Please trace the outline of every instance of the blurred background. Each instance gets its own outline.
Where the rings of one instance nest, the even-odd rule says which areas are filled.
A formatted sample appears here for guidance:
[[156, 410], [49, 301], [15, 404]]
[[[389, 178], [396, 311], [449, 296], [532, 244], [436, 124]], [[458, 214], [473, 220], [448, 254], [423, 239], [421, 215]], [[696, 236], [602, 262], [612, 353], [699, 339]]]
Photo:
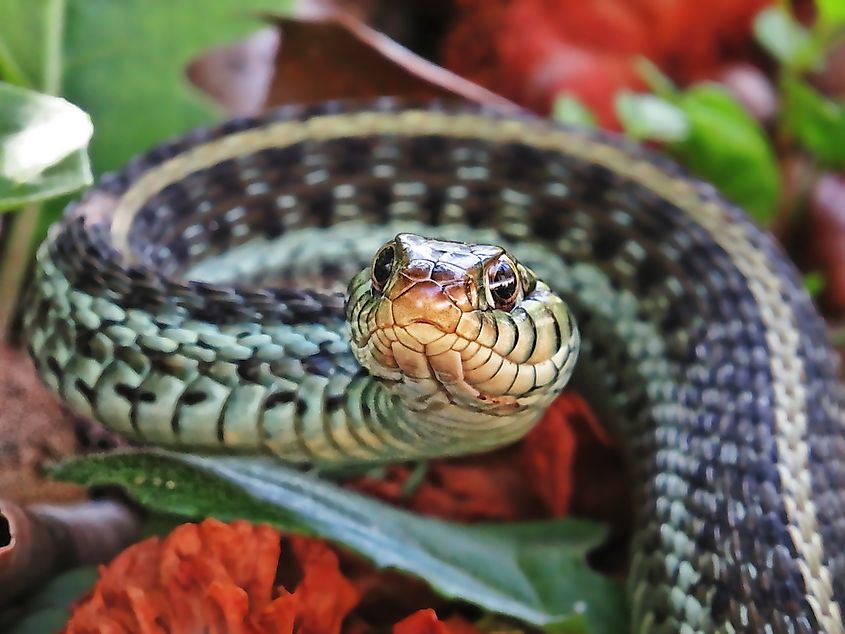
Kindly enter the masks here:
[[[233, 116], [248, 116], [282, 104], [385, 95], [469, 100], [505, 107], [519, 106], [571, 125], [605, 128], [664, 150], [748, 211], [760, 225], [772, 231], [805, 276], [805, 284], [828, 319], [835, 343], [845, 351], [845, 0], [708, 0], [335, 0], [122, 0], [1, 0], [0, 5], [0, 494], [8, 505], [0, 510], [0, 582], [3, 578], [3, 534], [11, 542], [10, 515], [28, 503], [80, 501], [87, 497], [83, 488], [46, 479], [43, 462], [122, 444], [120, 439], [68, 414], [40, 384], [17, 340], [17, 312], [35, 247], [75, 193], [101, 175], [170, 136]], [[594, 456], [593, 489], [550, 503], [561, 515], [573, 504], [618, 524], [620, 509], [602, 510], [602, 501], [619, 494], [612, 480], [618, 456], [605, 447]], [[467, 501], [445, 485], [438, 489], [440, 515], [454, 514]], [[509, 510], [490, 515], [487, 497], [470, 519], [537, 513], [496, 498]], [[396, 499], [397, 491], [369, 481], [362, 489]], [[117, 510], [115, 526], [133, 522]], [[500, 473], [497, 487], [518, 492], [521, 485], [503, 485]]]

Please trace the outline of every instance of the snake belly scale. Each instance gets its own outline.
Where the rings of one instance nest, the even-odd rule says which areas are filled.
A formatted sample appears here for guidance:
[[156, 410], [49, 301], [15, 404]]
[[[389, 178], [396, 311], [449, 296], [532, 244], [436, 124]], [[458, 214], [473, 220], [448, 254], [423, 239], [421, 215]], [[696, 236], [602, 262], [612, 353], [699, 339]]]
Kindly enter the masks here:
[[580, 332], [581, 353], [573, 379], [624, 445], [635, 489], [636, 513], [629, 579], [633, 632], [844, 632], [841, 609], [845, 594], [845, 442], [837, 363], [821, 321], [794, 270], [771, 239], [707, 185], [690, 178], [671, 162], [610, 135], [560, 127], [526, 115], [502, 114], [478, 106], [402, 104], [384, 99], [372, 104], [289, 108], [203, 130], [158, 147], [103, 179], [69, 210], [40, 248], [25, 324], [29, 349], [44, 380], [76, 409], [142, 441], [191, 450], [272, 451], [291, 461], [333, 463], [390, 460], [477, 451], [512, 441], [527, 431], [572, 372]]

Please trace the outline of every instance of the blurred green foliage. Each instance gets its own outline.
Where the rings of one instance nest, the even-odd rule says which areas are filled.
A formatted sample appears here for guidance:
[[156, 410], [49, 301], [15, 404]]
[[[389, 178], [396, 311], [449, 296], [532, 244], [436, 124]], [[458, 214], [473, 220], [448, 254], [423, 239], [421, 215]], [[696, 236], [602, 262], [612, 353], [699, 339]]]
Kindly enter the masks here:
[[553, 116], [556, 120], [566, 124], [588, 128], [592, 128], [596, 126], [596, 118], [592, 111], [587, 107], [574, 95], [570, 94], [566, 94], [557, 98], [553, 106]]
[[761, 127], [734, 98], [727, 90], [716, 84], [699, 84], [683, 92], [678, 96], [677, 104], [687, 117], [690, 125], [690, 134], [684, 139], [671, 144], [670, 148], [692, 172], [713, 183], [729, 198], [741, 206], [760, 223], [767, 224], [774, 215], [780, 192], [781, 178], [774, 153], [766, 134]]
[[28, 597], [20, 611], [25, 615], [19, 621], [5, 630], [9, 634], [45, 634], [49, 632], [58, 632], [66, 625], [72, 604], [80, 599], [93, 587], [98, 575], [97, 568], [92, 566], [72, 569], [59, 575]]
[[781, 117], [784, 125], [807, 150], [817, 158], [820, 163], [835, 168], [845, 168], [845, 106], [826, 97], [808, 84], [792, 76], [785, 76], [781, 81], [782, 99]]
[[617, 113], [627, 135], [638, 140], [660, 141], [693, 173], [717, 186], [726, 196], [742, 207], [762, 224], [768, 223], [775, 210], [780, 190], [780, 177], [774, 153], [765, 132], [725, 88], [715, 83], [698, 84], [686, 90], [679, 90], [655, 67], [644, 61], [641, 70], [655, 93], [619, 93], [616, 103]]
[[262, 26], [258, 16], [261, 11], [286, 9], [285, 0], [209, 0], [202, 2], [177, 2], [162, 0], [2, 0], [0, 10], [0, 79], [35, 90], [64, 97], [90, 114], [96, 130], [90, 151], [95, 175], [120, 166], [137, 153], [169, 137], [222, 117], [220, 110], [186, 81], [185, 66], [210, 47], [233, 41]]

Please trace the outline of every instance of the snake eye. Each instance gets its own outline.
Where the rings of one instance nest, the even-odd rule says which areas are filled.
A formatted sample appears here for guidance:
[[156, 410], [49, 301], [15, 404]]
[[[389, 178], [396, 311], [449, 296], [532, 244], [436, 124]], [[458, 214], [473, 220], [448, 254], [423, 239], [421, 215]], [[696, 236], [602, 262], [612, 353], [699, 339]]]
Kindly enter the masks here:
[[487, 271], [487, 285], [492, 303], [497, 309], [506, 310], [510, 310], [514, 305], [518, 297], [519, 291], [519, 283], [518, 276], [514, 267], [509, 260], [503, 258], [498, 260], [489, 267]]
[[373, 290], [377, 292], [382, 292], [391, 275], [395, 258], [395, 248], [391, 245], [387, 245], [378, 252], [373, 262], [371, 279]]

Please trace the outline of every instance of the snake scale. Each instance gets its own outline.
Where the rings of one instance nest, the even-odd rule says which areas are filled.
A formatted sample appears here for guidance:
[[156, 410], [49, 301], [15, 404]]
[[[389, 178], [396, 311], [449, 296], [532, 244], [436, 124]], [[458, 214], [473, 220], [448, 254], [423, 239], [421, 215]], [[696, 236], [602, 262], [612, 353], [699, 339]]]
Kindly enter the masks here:
[[635, 492], [635, 529], [628, 581], [633, 632], [844, 632], [841, 607], [845, 594], [845, 441], [837, 364], [824, 327], [793, 268], [772, 240], [708, 185], [687, 177], [672, 161], [609, 134], [561, 127], [535, 117], [468, 105], [408, 104], [386, 99], [371, 103], [291, 107], [201, 130], [156, 148], [103, 179], [70, 208], [40, 248], [25, 327], [29, 349], [44, 380], [77, 410], [141, 441], [189, 450], [271, 451], [294, 462], [337, 464], [408, 459], [478, 451], [512, 441], [526, 432], [564, 385], [579, 354], [574, 381], [624, 446]]

